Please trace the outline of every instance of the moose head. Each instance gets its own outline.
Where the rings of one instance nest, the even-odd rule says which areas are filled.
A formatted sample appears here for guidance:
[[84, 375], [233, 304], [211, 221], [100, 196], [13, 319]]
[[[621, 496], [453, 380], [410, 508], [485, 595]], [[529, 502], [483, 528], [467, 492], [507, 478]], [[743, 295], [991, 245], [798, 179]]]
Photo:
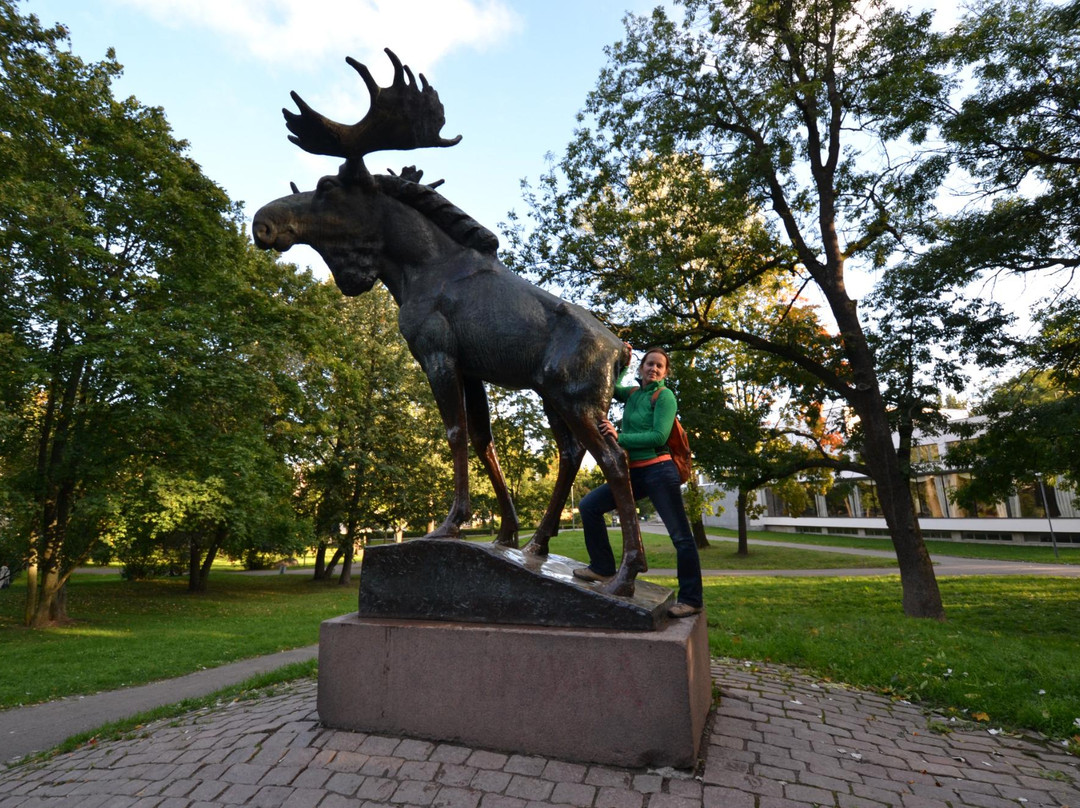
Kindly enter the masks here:
[[[336, 122], [313, 110], [296, 92], [290, 93], [300, 112], [282, 109], [291, 140], [307, 152], [345, 158], [336, 175], [323, 176], [313, 191], [301, 192], [292, 184], [293, 194], [270, 203], [258, 211], [253, 222], [253, 238], [259, 248], [285, 251], [297, 243], [309, 244], [321, 254], [343, 294], [354, 295], [369, 290], [379, 275], [386, 238], [415, 238], [424, 228], [409, 228], [398, 210], [389, 211], [382, 202], [386, 197], [419, 196], [441, 184], [418, 185], [422, 173], [410, 167], [399, 176], [371, 175], [363, 162], [364, 155], [383, 150], [454, 146], [462, 137], [447, 139], [439, 135], [445, 119], [442, 101], [422, 73], [418, 84], [411, 70], [389, 49], [385, 50], [395, 70], [391, 85], [380, 88], [367, 67], [349, 56], [346, 60], [361, 76], [370, 94], [370, 107], [364, 118], [352, 126]], [[474, 222], [463, 227], [482, 236], [475, 246], [493, 251], [494, 236]], [[446, 203], [457, 215], [449, 218], [470, 221], [464, 214]]]

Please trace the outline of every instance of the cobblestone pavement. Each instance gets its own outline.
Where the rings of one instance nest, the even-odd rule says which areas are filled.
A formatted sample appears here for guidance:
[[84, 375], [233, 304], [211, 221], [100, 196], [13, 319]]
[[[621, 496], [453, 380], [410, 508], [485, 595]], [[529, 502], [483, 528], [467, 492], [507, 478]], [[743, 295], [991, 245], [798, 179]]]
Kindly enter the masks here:
[[696, 772], [633, 770], [581, 764], [418, 740], [330, 730], [320, 727], [315, 710], [316, 685], [311, 679], [293, 683], [251, 699], [222, 704], [142, 727], [125, 739], [98, 743], [45, 761], [0, 770], [0, 808], [197, 808], [203, 806], [261, 806], [265, 808], [330, 808], [385, 805], [442, 808], [535, 808], [559, 805], [586, 808], [797, 808], [804, 806], [922, 808], [1080, 806], [1080, 760], [1047, 743], [970, 729], [939, 733], [930, 728], [939, 721], [914, 706], [809, 677], [783, 667], [715, 659], [712, 673], [722, 696], [702, 746], [702, 760]]

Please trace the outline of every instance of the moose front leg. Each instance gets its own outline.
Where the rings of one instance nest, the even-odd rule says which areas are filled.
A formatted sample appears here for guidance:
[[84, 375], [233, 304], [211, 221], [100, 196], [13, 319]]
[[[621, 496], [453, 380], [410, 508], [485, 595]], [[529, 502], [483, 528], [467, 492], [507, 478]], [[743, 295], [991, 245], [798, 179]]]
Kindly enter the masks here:
[[483, 383], [477, 379], [465, 379], [464, 386], [466, 413], [470, 435], [474, 450], [490, 479], [498, 504], [501, 520], [500, 529], [494, 543], [501, 546], [512, 548], [518, 548], [519, 521], [496, 455], [491, 428], [490, 413], [487, 396]]
[[468, 467], [468, 439], [467, 418], [463, 388], [460, 376], [452, 362], [445, 359], [439, 360], [430, 358], [422, 363], [446, 429], [452, 458], [454, 489], [453, 502], [448, 516], [440, 526], [426, 536], [426, 538], [460, 538], [460, 525], [471, 519], [471, 506], [469, 494]]

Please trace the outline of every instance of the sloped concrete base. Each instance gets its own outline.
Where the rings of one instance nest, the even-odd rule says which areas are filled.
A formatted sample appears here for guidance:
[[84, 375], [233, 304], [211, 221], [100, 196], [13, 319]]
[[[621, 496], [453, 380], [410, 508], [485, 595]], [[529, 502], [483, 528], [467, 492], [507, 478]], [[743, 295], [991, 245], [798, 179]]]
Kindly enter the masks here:
[[453, 742], [509, 752], [628, 767], [655, 766], [694, 768], [712, 697], [705, 614], [668, 623], [661, 631], [635, 632], [372, 618], [351, 614], [321, 624], [319, 652], [318, 713], [328, 727]]
[[654, 631], [666, 621], [668, 607], [674, 603], [674, 593], [669, 588], [638, 580], [633, 597], [618, 597], [604, 594], [596, 584], [573, 577], [573, 570], [586, 565], [555, 554], [539, 558], [517, 550], [484, 543], [438, 539], [414, 539], [401, 544], [377, 545], [365, 549], [360, 579], [358, 614], [365, 617], [394, 618], [645, 631]]

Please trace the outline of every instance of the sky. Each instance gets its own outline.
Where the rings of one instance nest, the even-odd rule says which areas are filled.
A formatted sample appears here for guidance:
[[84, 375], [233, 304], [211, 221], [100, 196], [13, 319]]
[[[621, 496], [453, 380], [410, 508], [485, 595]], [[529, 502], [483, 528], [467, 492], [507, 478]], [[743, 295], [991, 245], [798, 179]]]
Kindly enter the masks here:
[[[262, 204], [289, 193], [290, 180], [302, 190], [312, 189], [321, 175], [336, 173], [340, 159], [307, 154], [288, 141], [281, 108], [294, 108], [288, 92], [295, 90], [316, 110], [345, 124], [359, 120], [369, 107], [364, 81], [344, 60], [348, 55], [369, 66], [379, 85], [390, 84], [393, 69], [382, 49], [388, 47], [437, 89], [447, 114], [443, 137], [463, 136], [454, 148], [378, 153], [365, 160], [374, 173], [414, 164], [424, 171], [424, 182], [446, 179], [439, 192], [494, 232], [512, 209], [525, 213], [520, 180], [535, 182], [546, 171], [546, 155], [561, 156], [573, 133], [576, 117], [606, 60], [603, 48], [623, 38], [625, 12], [647, 13], [659, 0], [22, 0], [20, 12], [36, 14], [43, 24], [63, 23], [69, 30], [72, 52], [89, 62], [102, 60], [111, 46], [125, 73], [114, 86], [114, 96], [164, 108], [175, 137], [189, 142], [189, 156], [235, 201], [243, 202], [248, 222]], [[327, 276], [320, 257], [301, 245], [286, 253], [284, 258]]]
[[[125, 70], [113, 89], [117, 97], [135, 96], [142, 104], [163, 107], [176, 137], [190, 143], [189, 154], [234, 201], [243, 202], [247, 222], [262, 205], [288, 193], [290, 180], [306, 191], [339, 166], [338, 158], [307, 154], [288, 141], [281, 108], [294, 108], [288, 92], [295, 90], [316, 110], [339, 122], [354, 123], [368, 110], [368, 91], [357, 73], [344, 60], [349, 55], [368, 65], [380, 86], [391, 83], [392, 67], [382, 48], [388, 47], [439, 91], [446, 115], [443, 137], [463, 136], [454, 148], [377, 153], [365, 160], [374, 173], [414, 164], [424, 171], [424, 182], [445, 179], [440, 193], [495, 233], [512, 209], [524, 215], [521, 180], [537, 184], [551, 157], [560, 158], [574, 133], [576, 118], [607, 59], [603, 49], [624, 37], [624, 14], [646, 14], [665, 0], [21, 0], [20, 12], [36, 14], [45, 25], [60, 22], [69, 28], [72, 51], [87, 61], [99, 61], [111, 46]], [[1023, 319], [1044, 284], [1013, 280], [978, 292], [1007, 302]], [[300, 244], [283, 255], [286, 260], [329, 275], [319, 255]], [[848, 274], [849, 293], [861, 298], [873, 280], [851, 268]], [[940, 26], [955, 22], [956, 9], [945, 4], [934, 17]], [[915, 8], [935, 7], [933, 0], [912, 0]]]

